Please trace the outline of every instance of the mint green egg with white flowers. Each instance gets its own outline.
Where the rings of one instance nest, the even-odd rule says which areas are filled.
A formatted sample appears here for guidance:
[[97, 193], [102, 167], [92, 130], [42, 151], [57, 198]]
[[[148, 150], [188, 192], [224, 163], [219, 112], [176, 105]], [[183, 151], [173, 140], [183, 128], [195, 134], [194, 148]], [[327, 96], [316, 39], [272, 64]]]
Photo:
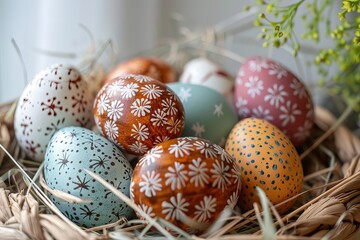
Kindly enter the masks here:
[[208, 87], [201, 85], [186, 83], [179, 83], [171, 83], [167, 84], [176, 94], [180, 99], [184, 107], [185, 113], [185, 128], [182, 135], [187, 136], [198, 137], [209, 140], [214, 143], [224, 147], [227, 136], [238, 120], [236, 113], [225, 97], [216, 91]]

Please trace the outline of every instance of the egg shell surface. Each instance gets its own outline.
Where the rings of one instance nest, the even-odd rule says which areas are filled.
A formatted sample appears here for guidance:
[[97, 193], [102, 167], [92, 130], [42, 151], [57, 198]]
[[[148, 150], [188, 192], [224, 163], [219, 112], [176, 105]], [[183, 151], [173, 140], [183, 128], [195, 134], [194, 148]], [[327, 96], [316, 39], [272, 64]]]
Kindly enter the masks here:
[[181, 216], [185, 215], [196, 221], [210, 224], [215, 221], [226, 207], [232, 208], [237, 204], [238, 198], [241, 188], [241, 182], [240, 170], [233, 158], [221, 147], [203, 139], [191, 137], [184, 137], [170, 140], [157, 145], [146, 153], [135, 167], [131, 185], [131, 196], [134, 202], [145, 212], [151, 217], [161, 217], [186, 231], [194, 231], [181, 221]]
[[162, 60], [158, 58], [150, 57], [136, 57], [138, 58], [131, 59], [120, 64], [108, 74], [105, 78], [104, 83], [106, 83], [115, 77], [123, 74], [127, 74], [142, 75], [148, 76], [164, 83], [175, 82], [176, 80], [176, 74], [172, 67]]
[[56, 132], [49, 143], [45, 156], [44, 165], [44, 175], [47, 185], [52, 189], [56, 189], [80, 198], [86, 199], [88, 202], [80, 203], [69, 203], [54, 196], [49, 194], [50, 198], [60, 211], [72, 221], [80, 226], [88, 228], [115, 222], [122, 217], [130, 218], [133, 214], [132, 209], [109, 190], [84, 171], [86, 169], [97, 174], [124, 194], [129, 196], [130, 183], [133, 171], [130, 164], [126, 159], [122, 152], [110, 141], [90, 130], [79, 127], [66, 127]]
[[[255, 187], [260, 187], [266, 194], [269, 200], [275, 205], [296, 195], [301, 192], [303, 181], [303, 172], [301, 160], [294, 146], [284, 133], [270, 123], [262, 119], [251, 118], [247, 118], [240, 121], [232, 130], [227, 140], [225, 149], [237, 162], [241, 169], [242, 177], [242, 190], [239, 202], [241, 208], [245, 211], [249, 210], [253, 208], [253, 203], [259, 201]], [[277, 210], [282, 213], [289, 209], [297, 199], [295, 199], [280, 206]]]
[[313, 125], [314, 119], [314, 108], [311, 96], [305, 85], [288, 69], [276, 61], [259, 57], [251, 57], [241, 66], [236, 80], [234, 98], [235, 107], [238, 113], [241, 118], [255, 117], [264, 119], [270, 122], [276, 126], [287, 135], [296, 147], [300, 146], [306, 139], [310, 135], [310, 131]]
[[177, 83], [170, 83], [168, 85], [179, 97], [183, 104], [185, 111], [185, 128], [182, 136], [191, 136], [203, 138], [209, 140], [214, 143], [224, 146], [226, 138], [230, 131], [237, 122], [238, 120], [236, 113], [223, 95], [212, 89], [205, 86], [187, 83]]
[[142, 155], [155, 145], [164, 141], [181, 136], [184, 126], [184, 109], [181, 102], [173, 91], [163, 83], [147, 76], [127, 74], [129, 75], [121, 75], [115, 78], [102, 87], [95, 100], [93, 111], [95, 117], [95, 121], [102, 134], [115, 143], [121, 148], [132, 154], [138, 155]]
[[92, 109], [93, 98], [86, 82], [82, 77], [80, 72], [73, 67], [69, 65], [56, 64], [42, 71], [27, 85], [19, 99], [15, 114], [14, 125], [16, 139], [29, 158], [39, 161], [43, 161], [45, 151], [48, 143], [53, 134], [59, 129], [66, 126], [74, 126], [91, 127], [93, 122]]
[[184, 67], [183, 73], [181, 75], [179, 81], [185, 83], [190, 83], [203, 85], [213, 89], [217, 91], [226, 97], [232, 95], [233, 90], [234, 82], [229, 74], [224, 70], [216, 64], [209, 60], [205, 58], [195, 58], [188, 62]]

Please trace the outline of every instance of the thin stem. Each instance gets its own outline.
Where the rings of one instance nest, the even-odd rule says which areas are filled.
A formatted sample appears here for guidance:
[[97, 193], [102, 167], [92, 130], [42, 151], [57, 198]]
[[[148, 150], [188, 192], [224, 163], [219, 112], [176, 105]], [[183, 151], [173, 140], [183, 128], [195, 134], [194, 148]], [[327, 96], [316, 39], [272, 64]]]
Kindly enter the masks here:
[[321, 136], [307, 149], [301, 154], [300, 158], [303, 159], [315, 149], [325, 140], [341, 125], [352, 112], [354, 107], [355, 103], [351, 104], [349, 104], [345, 111], [342, 114], [334, 124]]

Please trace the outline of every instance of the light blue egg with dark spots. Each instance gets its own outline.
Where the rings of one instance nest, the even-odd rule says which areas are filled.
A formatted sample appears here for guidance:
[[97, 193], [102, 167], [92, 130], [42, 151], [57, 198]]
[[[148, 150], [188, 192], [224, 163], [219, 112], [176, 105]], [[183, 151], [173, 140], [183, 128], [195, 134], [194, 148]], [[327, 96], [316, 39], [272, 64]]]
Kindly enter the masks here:
[[112, 143], [108, 140], [92, 131], [79, 127], [67, 127], [57, 131], [51, 139], [46, 150], [44, 164], [44, 175], [47, 185], [52, 189], [56, 189], [81, 198], [86, 200], [86, 202], [76, 203], [70, 203], [49, 194], [51, 200], [65, 216], [78, 225], [86, 228], [98, 226], [115, 222], [123, 217], [128, 218], [132, 218], [133, 212], [131, 208], [101, 184], [84, 171], [89, 170], [99, 175], [127, 196], [129, 196], [130, 183], [133, 171], [131, 165], [120, 150]]
[[203, 138], [209, 140], [214, 143], [219, 145], [224, 146], [227, 136], [235, 124], [237, 123], [238, 119], [237, 115], [233, 108], [224, 96], [218, 92], [208, 87], [202, 85], [177, 82], [179, 83], [171, 83], [167, 84], [179, 97], [184, 107], [185, 113], [185, 127], [182, 136], [190, 136]]

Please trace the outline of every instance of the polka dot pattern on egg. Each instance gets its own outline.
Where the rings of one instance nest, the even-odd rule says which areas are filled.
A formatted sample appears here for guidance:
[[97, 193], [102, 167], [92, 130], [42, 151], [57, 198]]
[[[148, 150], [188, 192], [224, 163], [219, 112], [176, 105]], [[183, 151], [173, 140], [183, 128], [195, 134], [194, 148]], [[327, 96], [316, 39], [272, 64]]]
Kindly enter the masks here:
[[[228, 137], [225, 148], [227, 152], [235, 158], [241, 169], [243, 181], [242, 191], [240, 199], [240, 206], [245, 210], [253, 209], [253, 203], [259, 201], [255, 189], [257, 186], [264, 190], [268, 198], [274, 204], [279, 203], [296, 195], [301, 191], [303, 178], [303, 172], [300, 158], [295, 148], [289, 139], [276, 127], [264, 120], [253, 118], [248, 118], [239, 122], [233, 129]], [[279, 212], [285, 212], [295, 201], [291, 201], [278, 208]]]

